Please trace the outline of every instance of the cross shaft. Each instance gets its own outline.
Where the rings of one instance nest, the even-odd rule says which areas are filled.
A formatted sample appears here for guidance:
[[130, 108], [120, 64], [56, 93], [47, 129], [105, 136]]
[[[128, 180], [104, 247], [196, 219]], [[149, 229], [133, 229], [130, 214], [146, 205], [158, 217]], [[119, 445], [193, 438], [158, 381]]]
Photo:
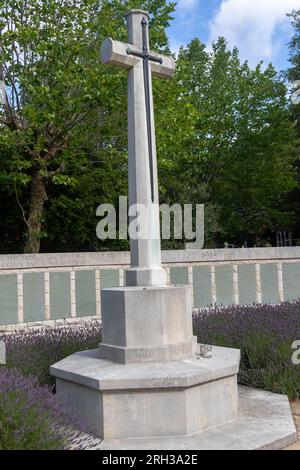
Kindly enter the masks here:
[[143, 41], [142, 46], [142, 52], [129, 48], [128, 47], [126, 51], [128, 55], [133, 55], [142, 59], [143, 61], [144, 86], [145, 92], [145, 98], [147, 121], [147, 125], [148, 143], [150, 172], [151, 188], [151, 197], [153, 203], [154, 201], [154, 173], [153, 164], [154, 166], [153, 157], [153, 141], [152, 137], [151, 114], [150, 89], [149, 62], [150, 61], [156, 62], [162, 64], [163, 60], [161, 57], [157, 57], [149, 53], [148, 46], [147, 34], [147, 30], [148, 24], [144, 16], [141, 22], [142, 30], [142, 37]]
[[[128, 68], [128, 166], [129, 188], [129, 208], [144, 207], [147, 219], [140, 220], [140, 232], [144, 236], [130, 239], [131, 267], [126, 272], [126, 286], [153, 286], [166, 285], [167, 281], [166, 272], [161, 265], [160, 230], [156, 147], [152, 85], [152, 74], [162, 78], [172, 77], [175, 67], [173, 58], [161, 55], [151, 51], [149, 45], [147, 13], [139, 10], [132, 10], [127, 14], [128, 44], [107, 38], [104, 42], [101, 49], [101, 58], [104, 63]], [[130, 222], [136, 222], [136, 213], [134, 208], [133, 213], [129, 212]]]

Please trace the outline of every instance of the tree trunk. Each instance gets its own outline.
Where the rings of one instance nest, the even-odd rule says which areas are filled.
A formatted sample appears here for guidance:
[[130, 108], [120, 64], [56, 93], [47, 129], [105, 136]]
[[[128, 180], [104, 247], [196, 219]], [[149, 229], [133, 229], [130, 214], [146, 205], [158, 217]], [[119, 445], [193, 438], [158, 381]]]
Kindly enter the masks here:
[[32, 175], [31, 186], [30, 213], [29, 212], [28, 225], [26, 235], [26, 241], [24, 249], [24, 253], [39, 253], [40, 249], [40, 239], [42, 224], [42, 220], [44, 205], [48, 198], [47, 197], [45, 186], [45, 182], [39, 171], [40, 170], [35, 170]]

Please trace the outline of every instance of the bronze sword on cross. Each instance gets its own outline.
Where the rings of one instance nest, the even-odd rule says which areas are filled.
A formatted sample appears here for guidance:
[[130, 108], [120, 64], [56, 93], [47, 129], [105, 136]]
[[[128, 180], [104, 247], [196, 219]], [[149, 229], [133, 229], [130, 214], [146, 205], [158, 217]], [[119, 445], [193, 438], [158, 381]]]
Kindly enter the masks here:
[[162, 57], [158, 57], [150, 53], [148, 49], [148, 42], [147, 37], [148, 23], [144, 16], [141, 22], [143, 43], [142, 46], [142, 52], [128, 47], [126, 51], [128, 55], [139, 57], [143, 60], [144, 86], [145, 92], [145, 103], [146, 107], [147, 127], [148, 140], [149, 158], [150, 171], [151, 191], [151, 197], [153, 203], [154, 201], [154, 175], [153, 164], [154, 166], [153, 157], [153, 141], [152, 137], [151, 114], [150, 87], [149, 65], [149, 61], [155, 62], [160, 64], [164, 63]]

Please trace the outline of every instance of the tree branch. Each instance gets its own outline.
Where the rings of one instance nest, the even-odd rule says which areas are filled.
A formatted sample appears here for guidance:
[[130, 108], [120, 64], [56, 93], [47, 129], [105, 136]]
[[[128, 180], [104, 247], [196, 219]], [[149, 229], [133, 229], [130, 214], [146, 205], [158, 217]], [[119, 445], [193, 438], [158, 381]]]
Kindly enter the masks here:
[[16, 199], [19, 206], [21, 210], [23, 219], [27, 227], [30, 228], [30, 225], [26, 217], [26, 214], [24, 209], [21, 203], [20, 202], [18, 194], [17, 185], [16, 187], [16, 183], [14, 180], [14, 187]]

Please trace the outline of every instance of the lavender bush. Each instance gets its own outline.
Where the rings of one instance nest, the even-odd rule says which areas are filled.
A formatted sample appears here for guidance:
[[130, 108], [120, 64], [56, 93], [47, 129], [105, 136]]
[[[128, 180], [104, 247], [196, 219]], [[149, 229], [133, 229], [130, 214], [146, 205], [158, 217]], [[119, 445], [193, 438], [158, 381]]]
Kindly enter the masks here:
[[0, 338], [5, 341], [7, 350], [7, 366], [16, 368], [21, 371], [24, 375], [32, 375], [36, 377], [40, 385], [54, 386], [54, 379], [50, 376], [49, 369], [51, 365], [72, 354], [77, 351], [96, 348], [101, 340], [101, 330], [100, 323], [92, 323], [80, 328], [53, 328], [49, 329], [24, 332]]
[[[293, 365], [291, 359], [292, 354], [291, 345], [296, 340], [300, 340], [300, 300], [296, 302], [288, 302], [273, 306], [269, 305], [253, 306], [235, 306], [202, 310], [194, 315], [194, 329], [200, 343], [212, 344], [240, 349], [242, 354], [239, 378], [240, 383], [280, 393], [288, 394], [291, 398], [300, 397], [300, 366]], [[25, 375], [34, 375], [41, 384], [53, 385], [54, 381], [48, 372], [51, 365], [76, 351], [96, 348], [101, 340], [101, 325], [93, 323], [80, 328], [66, 328], [41, 330], [14, 335], [4, 338], [7, 346], [7, 352], [8, 366], [17, 368]]]
[[55, 396], [47, 386], [39, 386], [37, 379], [31, 376], [24, 377], [19, 370], [0, 367], [0, 450], [52, 450], [72, 448], [77, 449], [88, 446], [86, 443], [86, 437], [80, 430], [78, 423], [72, 422], [68, 413], [60, 409]]
[[300, 300], [293, 302], [288, 302], [276, 305], [236, 306], [199, 311], [194, 317], [194, 329], [200, 343], [204, 343], [241, 349], [241, 365], [238, 379], [240, 383], [251, 386], [289, 395], [290, 398], [300, 397], [300, 367], [293, 364], [291, 359], [292, 353], [291, 347], [293, 342], [300, 339]]

